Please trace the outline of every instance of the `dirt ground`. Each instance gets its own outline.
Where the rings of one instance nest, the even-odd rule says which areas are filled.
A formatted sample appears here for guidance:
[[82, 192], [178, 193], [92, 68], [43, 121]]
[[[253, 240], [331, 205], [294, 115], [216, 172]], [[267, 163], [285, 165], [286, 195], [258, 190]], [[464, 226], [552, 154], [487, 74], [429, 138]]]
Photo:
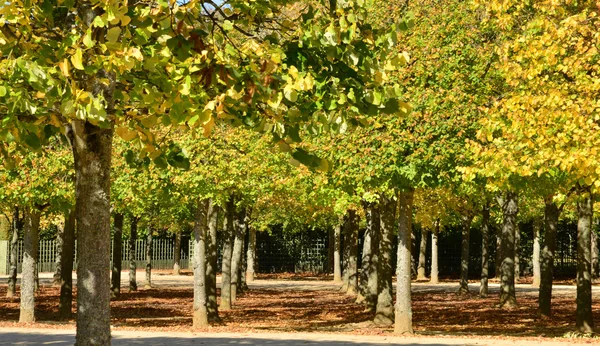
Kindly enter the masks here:
[[[251, 289], [239, 296], [233, 310], [219, 312], [223, 322], [212, 326], [206, 331], [243, 333], [254, 332], [296, 332], [342, 333], [356, 335], [389, 335], [393, 329], [376, 327], [371, 322], [373, 314], [353, 302], [355, 298], [339, 293], [326, 276], [261, 275]], [[473, 335], [496, 338], [520, 338], [544, 340], [568, 337], [575, 328], [575, 300], [573, 294], [557, 294], [553, 299], [554, 314], [551, 319], [542, 319], [537, 316], [537, 294], [525, 291], [517, 293], [519, 307], [509, 311], [495, 308], [499, 295], [494, 292], [487, 298], [481, 299], [474, 293], [464, 296], [459, 296], [443, 287], [419, 286], [415, 284], [413, 290], [413, 317], [415, 332], [424, 335], [443, 335], [462, 336]], [[128, 293], [125, 289], [120, 297], [111, 302], [113, 330], [190, 331], [192, 322], [191, 315], [193, 293], [191, 287], [160, 286]], [[27, 326], [38, 328], [73, 328], [75, 320], [57, 321], [58, 298], [59, 288], [43, 283], [36, 299], [36, 314], [38, 322]], [[5, 298], [7, 286], [3, 283], [0, 287], [0, 327], [18, 327], [19, 298]], [[593, 308], [595, 321], [600, 322], [600, 300], [595, 298]], [[580, 342], [600, 342], [597, 338], [576, 338]], [[266, 284], [273, 281], [288, 283], [270, 286]], [[314, 285], [307, 288], [306, 284]]]

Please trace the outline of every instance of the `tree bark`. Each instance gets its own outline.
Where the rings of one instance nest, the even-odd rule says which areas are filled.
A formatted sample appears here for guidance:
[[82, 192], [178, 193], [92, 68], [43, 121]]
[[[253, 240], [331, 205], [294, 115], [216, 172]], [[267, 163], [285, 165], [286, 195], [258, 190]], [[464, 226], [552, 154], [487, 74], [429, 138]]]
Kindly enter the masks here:
[[341, 252], [341, 233], [342, 225], [340, 222], [334, 229], [334, 282], [339, 283], [343, 282], [342, 281], [341, 258], [340, 250]]
[[243, 247], [244, 249], [244, 240], [246, 228], [245, 217], [246, 219], [246, 211], [243, 207], [238, 213], [237, 211], [234, 221], [234, 243], [232, 252], [231, 269], [231, 301], [232, 305], [236, 301], [241, 278], [240, 275]]
[[350, 221], [349, 219], [349, 215], [346, 213], [343, 218], [342, 229], [343, 240], [342, 259], [341, 263], [342, 265], [342, 286], [340, 290], [342, 292], [347, 293], [348, 289], [350, 274], [349, 264], [350, 258], [351, 247], [352, 242], [350, 238], [349, 229], [349, 225]]
[[431, 265], [430, 284], [439, 284], [438, 249], [438, 240], [440, 224], [439, 220], [434, 221], [434, 229], [432, 233], [432, 246], [431, 261]]
[[219, 207], [215, 205], [211, 198], [208, 203], [207, 219], [208, 225], [208, 232], [206, 250], [206, 272], [207, 308], [208, 318], [209, 322], [218, 322], [220, 319], [218, 314], [217, 295], [217, 283], [216, 279], [217, 265], [217, 237], [218, 219]]
[[518, 224], [518, 222], [515, 228], [515, 261], [514, 259], [515, 265], [515, 282], [519, 282], [517, 281], [520, 280], [520, 248], [521, 230]]
[[556, 237], [559, 215], [560, 217], [560, 209], [554, 202], [552, 196], [550, 196], [545, 199], [544, 223], [545, 231], [544, 244], [541, 253], [540, 265], [541, 275], [538, 304], [539, 302], [539, 311], [542, 316], [549, 317], [551, 314], [551, 308], [553, 277], [554, 258], [556, 246]]
[[480, 289], [479, 293], [480, 297], [484, 298], [488, 296], [489, 257], [489, 243], [490, 233], [489, 229], [490, 217], [490, 206], [489, 202], [486, 202], [483, 208], [482, 213], [482, 259], [481, 280]]
[[380, 232], [378, 248], [379, 253], [378, 274], [378, 292], [375, 317], [374, 318], [374, 323], [379, 326], [391, 326], [394, 322], [394, 312], [392, 278], [393, 274], [392, 263], [393, 235], [393, 230], [396, 214], [396, 201], [392, 198], [382, 196], [380, 200]]
[[62, 259], [62, 249], [64, 241], [64, 236], [65, 226], [67, 221], [65, 218], [64, 224], [57, 227], [56, 243], [55, 270], [53, 276], [53, 285], [59, 286], [61, 281], [61, 271], [62, 267], [61, 263]]
[[330, 273], [333, 274], [334, 268], [334, 259], [335, 239], [334, 230], [335, 229], [332, 228], [328, 229], [328, 245], [327, 260], [327, 264], [326, 273]]
[[233, 195], [231, 195], [227, 203], [226, 208], [224, 222], [224, 228], [222, 266], [221, 302], [220, 306], [221, 310], [231, 310], [232, 305], [231, 296], [232, 257], [234, 243], [234, 225], [235, 203]]
[[206, 241], [208, 224], [207, 220], [208, 204], [207, 200], [198, 201], [195, 217], [194, 230], [194, 250], [193, 261], [194, 283], [193, 314], [193, 329], [207, 328], [208, 324], [207, 296], [206, 275], [206, 248], [207, 243]]
[[74, 209], [65, 216], [64, 237], [62, 249], [61, 274], [61, 285], [59, 303], [59, 317], [62, 319], [70, 319], [72, 316], [73, 284], [72, 276], [75, 248], [75, 219], [76, 213]]
[[468, 215], [462, 215], [462, 226], [461, 249], [461, 263], [460, 284], [457, 293], [460, 294], [465, 294], [469, 292], [468, 283], [469, 252], [470, 238], [470, 228], [472, 220], [472, 216]]
[[518, 210], [517, 197], [516, 193], [510, 191], [505, 193], [505, 196], [499, 199], [503, 214], [503, 219], [501, 243], [502, 262], [501, 267], [500, 307], [507, 308], [513, 308], [517, 305], [515, 293], [515, 242], [516, 220]]
[[256, 245], [256, 230], [251, 226], [248, 231], [249, 231], [249, 235], [247, 255], [246, 282], [253, 282], [255, 274], [255, 267]]
[[500, 280], [501, 276], [501, 271], [502, 255], [501, 246], [502, 232], [503, 228], [501, 227], [499, 228], [498, 228], [496, 233], [495, 264], [495, 278]]
[[22, 266], [21, 291], [20, 308], [19, 323], [27, 323], [35, 321], [35, 273], [37, 265], [39, 230], [40, 212], [31, 208], [25, 208], [24, 213], [24, 250]]
[[394, 331], [396, 334], [413, 333], [412, 323], [411, 280], [411, 246], [413, 190], [400, 192], [399, 199], [399, 212], [398, 239], [397, 272], [396, 306], [395, 317], [395, 326]]
[[357, 297], [355, 303], [362, 304], [366, 299], [368, 283], [368, 277], [371, 264], [371, 258], [373, 253], [372, 248], [372, 243], [374, 242], [372, 239], [372, 226], [371, 213], [370, 206], [364, 206], [366, 218], [366, 227], [365, 231], [363, 235], [363, 248], [361, 262], [361, 269], [359, 274], [358, 291]]
[[600, 250], [598, 246], [598, 233], [592, 227], [591, 246], [591, 252], [592, 278], [593, 280], [597, 280], [600, 276], [600, 271], [599, 260]]
[[592, 293], [591, 270], [591, 238], [593, 209], [593, 205], [591, 187], [587, 186], [578, 188], [578, 197], [577, 206], [578, 214], [577, 237], [577, 293], [576, 326], [579, 331], [585, 333], [592, 333], [594, 325], [592, 311]]
[[535, 217], [533, 224], [533, 252], [532, 256], [533, 272], [533, 276], [532, 287], [540, 287], [541, 273], [540, 256], [541, 248], [540, 243], [540, 239], [541, 227], [539, 218]]
[[426, 253], [428, 232], [426, 228], [422, 228], [421, 235], [419, 251], [419, 257], [417, 269], [417, 280], [421, 280], [423, 281], [427, 280], [426, 273]]
[[118, 298], [120, 295], [121, 281], [122, 259], [122, 242], [123, 226], [124, 216], [120, 213], [116, 213], [114, 216], [114, 226], [113, 247], [112, 270], [111, 285], [112, 297]]
[[19, 214], [19, 208], [15, 206], [13, 217], [11, 231], [12, 229], [10, 248], [10, 263], [8, 283], [7, 293], [6, 296], [10, 298], [15, 296], [16, 292], [17, 273], [18, 259], [18, 249], [19, 231], [22, 227], [22, 223]]
[[174, 235], [174, 260], [173, 271], [173, 275], [180, 275], [180, 271], [181, 251], [181, 231], [177, 231]]
[[348, 285], [347, 289], [346, 294], [351, 295], [356, 295], [358, 292], [358, 229], [358, 217], [355, 210], [348, 210], [348, 214], [347, 233], [349, 246], [348, 269]]
[[137, 269], [136, 260], [136, 248], [137, 234], [138, 218], [132, 215], [130, 223], [130, 236], [128, 244], [129, 248], [128, 254], [129, 264], [129, 291], [137, 291], [137, 284], [136, 273]]
[[146, 255], [145, 278], [145, 283], [144, 288], [148, 289], [152, 288], [151, 275], [152, 270], [152, 266], [153, 242], [153, 229], [149, 227], [146, 242]]
[[[379, 254], [378, 247], [380, 235], [380, 218], [377, 206], [371, 203], [367, 208], [366, 216], [367, 218], [367, 230], [365, 233], [365, 245], [367, 242], [367, 233], [370, 237], [369, 245], [365, 251], [363, 246], [363, 261], [362, 272], [365, 272], [365, 276], [361, 276], [361, 286], [364, 279], [366, 284], [364, 288], [364, 301], [368, 310], [375, 311], [376, 307], [378, 291], [378, 276]], [[367, 250], [371, 253], [366, 260], [364, 254]]]
[[[102, 128], [85, 121], [74, 120], [68, 133], [72, 133], [71, 140], [73, 149], [76, 175], [76, 203], [78, 238], [77, 247], [78, 259], [77, 274], [78, 280], [76, 345], [109, 345], [111, 340], [110, 325], [110, 217], [110, 175], [113, 128]], [[95, 15], [91, 4], [83, 2], [78, 5], [79, 15], [91, 24]], [[107, 86], [91, 83], [90, 90], [103, 90]], [[99, 71], [99, 77], [108, 77], [103, 71]], [[107, 113], [113, 112], [109, 105]], [[107, 94], [106, 99], [113, 97]]]

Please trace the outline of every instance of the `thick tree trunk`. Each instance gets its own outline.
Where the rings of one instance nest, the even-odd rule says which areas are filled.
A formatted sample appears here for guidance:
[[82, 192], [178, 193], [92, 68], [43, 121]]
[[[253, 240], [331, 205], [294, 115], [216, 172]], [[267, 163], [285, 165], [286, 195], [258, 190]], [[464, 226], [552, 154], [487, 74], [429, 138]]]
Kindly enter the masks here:
[[61, 274], [62, 264], [61, 266], [62, 258], [62, 249], [64, 241], [64, 235], [65, 227], [67, 220], [65, 219], [63, 224], [57, 227], [56, 244], [55, 269], [53, 277], [53, 285], [59, 286], [61, 281]]
[[533, 272], [533, 276], [532, 287], [540, 287], [541, 273], [540, 256], [541, 248], [540, 244], [541, 228], [540, 220], [536, 217], [533, 223], [533, 251], [532, 258]]
[[[378, 289], [378, 277], [379, 247], [378, 247], [380, 235], [380, 216], [376, 205], [370, 204], [367, 209], [366, 213], [367, 221], [367, 230], [365, 233], [365, 239], [364, 243], [367, 244], [367, 235], [369, 235], [368, 240], [369, 245], [363, 246], [363, 259], [361, 275], [361, 286], [364, 286], [364, 291], [362, 292], [367, 309], [371, 311], [375, 311], [377, 301]], [[367, 250], [370, 254], [366, 259], [364, 254]]]
[[401, 192], [399, 196], [399, 212], [398, 239], [397, 266], [397, 284], [396, 295], [395, 326], [394, 331], [396, 334], [413, 333], [412, 322], [411, 279], [411, 247], [413, 190]]
[[246, 225], [245, 221], [246, 215], [246, 211], [243, 207], [238, 213], [237, 211], [234, 221], [234, 243], [232, 252], [231, 269], [231, 304], [235, 303], [240, 285], [240, 271], [242, 263], [242, 256], [244, 245], [244, 240], [246, 229]]
[[247, 254], [246, 282], [253, 282], [255, 274], [255, 267], [256, 245], [256, 230], [251, 226], [248, 231], [249, 232], [249, 236]]
[[432, 243], [431, 264], [431, 268], [430, 283], [435, 284], [439, 284], [438, 253], [438, 240], [440, 224], [439, 220], [434, 221], [434, 229], [432, 233]]
[[206, 275], [206, 265], [207, 231], [208, 225], [207, 221], [208, 203], [207, 199], [198, 202], [195, 218], [194, 231], [194, 249], [193, 262], [194, 284], [193, 313], [193, 329], [207, 328], [208, 324], [207, 296]]
[[599, 260], [600, 250], [598, 244], [598, 233], [592, 227], [591, 249], [591, 253], [592, 269], [591, 267], [592, 273], [592, 278], [593, 280], [597, 280], [600, 276], [600, 271]]
[[177, 231], [174, 235], [174, 260], [173, 271], [173, 275], [180, 275], [180, 271], [181, 251], [181, 231]]
[[539, 302], [539, 311], [542, 316], [549, 317], [551, 314], [551, 308], [553, 277], [554, 257], [556, 246], [556, 238], [558, 222], [560, 211], [551, 196], [545, 199], [544, 224], [545, 229], [544, 244], [541, 253], [540, 265], [541, 275], [538, 304]]
[[121, 281], [122, 259], [122, 242], [123, 226], [124, 216], [120, 213], [116, 213], [114, 216], [114, 226], [113, 247], [112, 270], [111, 285], [112, 297], [116, 298], [120, 296]]
[[62, 319], [69, 319], [72, 317], [73, 283], [72, 275], [75, 249], [75, 218], [76, 214], [75, 210], [73, 210], [65, 216], [64, 236], [62, 249], [61, 274], [61, 284], [59, 304], [59, 317]]
[[593, 332], [592, 297], [591, 264], [591, 237], [592, 227], [593, 205], [591, 189], [588, 185], [587, 187], [579, 187], [577, 204], [578, 214], [577, 239], [577, 295], [576, 324], [577, 328], [580, 332], [587, 333]]
[[137, 238], [137, 234], [138, 218], [132, 215], [130, 225], [130, 236], [128, 244], [129, 248], [128, 252], [129, 266], [129, 291], [137, 291], [137, 284], [136, 273], [137, 269], [136, 262], [136, 254], [135, 250]]
[[218, 219], [219, 207], [214, 204], [212, 198], [208, 203], [207, 219], [208, 227], [208, 232], [206, 250], [206, 271], [207, 309], [209, 322], [218, 322], [220, 319], [218, 314], [217, 297], [217, 283], [216, 279], [217, 265], [217, 237]]
[[18, 249], [19, 231], [22, 227], [22, 223], [19, 217], [19, 208], [15, 206], [13, 217], [11, 229], [12, 233], [11, 235], [10, 252], [10, 257], [9, 259], [10, 263], [8, 283], [7, 293], [6, 296], [10, 298], [15, 296], [16, 292], [17, 272], [18, 258]]
[[515, 265], [515, 282], [519, 282], [517, 281], [520, 280], [520, 246], [521, 230], [518, 224], [517, 225], [515, 229], [515, 261], [514, 259]]
[[417, 271], [417, 280], [421, 280], [423, 281], [427, 280], [426, 273], [426, 251], [427, 245], [428, 231], [426, 228], [422, 228], [421, 237], [419, 251], [419, 257]]
[[479, 293], [480, 297], [484, 298], [488, 296], [488, 292], [489, 260], [489, 242], [490, 234], [489, 230], [490, 216], [490, 207], [489, 202], [486, 202], [483, 208], [482, 213], [482, 258], [481, 281]]
[[[76, 345], [109, 345], [111, 340], [110, 325], [110, 218], [110, 181], [111, 155], [113, 132], [112, 128], [105, 129], [81, 120], [73, 120], [71, 141], [73, 149], [76, 175], [76, 203], [78, 239], [77, 246], [78, 259], [77, 274], [78, 280]], [[88, 21], [90, 26], [96, 14], [89, 3], [81, 3], [78, 8], [80, 16]], [[92, 82], [89, 90], [104, 90], [106, 85], [97, 85]], [[100, 71], [98, 76], [110, 79], [104, 72]], [[110, 99], [112, 94], [106, 94]], [[108, 107], [109, 115], [112, 110]]]
[[393, 295], [392, 278], [393, 274], [392, 263], [393, 237], [394, 234], [393, 229], [395, 223], [396, 213], [396, 200], [382, 196], [380, 200], [380, 232], [378, 248], [379, 255], [378, 272], [378, 293], [374, 323], [379, 326], [391, 326], [394, 322], [394, 312]]
[[152, 265], [153, 241], [153, 228], [149, 228], [146, 240], [146, 252], [145, 279], [145, 283], [144, 288], [148, 289], [152, 288], [151, 274], [152, 270]]
[[341, 235], [342, 225], [340, 222], [334, 229], [334, 278], [334, 282], [338, 283], [342, 282], [341, 258], [341, 253], [340, 255], [341, 247]]
[[500, 198], [500, 203], [503, 214], [503, 219], [501, 243], [502, 262], [501, 267], [500, 307], [507, 308], [512, 308], [516, 307], [515, 284], [515, 265], [514, 261], [515, 257], [515, 243], [516, 219], [518, 211], [517, 196], [515, 192], [506, 192], [504, 197]]
[[358, 222], [358, 217], [355, 210], [348, 210], [348, 214], [347, 233], [349, 246], [348, 269], [348, 285], [347, 289], [346, 294], [351, 295], [356, 295], [358, 292], [358, 230], [359, 225]]
[[27, 323], [35, 321], [35, 273], [37, 265], [40, 212], [34, 209], [26, 208], [24, 211], [24, 250], [22, 266], [21, 291], [20, 308], [19, 323]]
[[461, 265], [460, 282], [457, 294], [465, 294], [469, 292], [468, 283], [469, 252], [470, 238], [470, 228], [472, 220], [472, 216], [468, 215], [464, 215], [461, 217], [462, 221], [461, 252]]
[[231, 295], [232, 262], [232, 258], [234, 242], [234, 227], [235, 205], [234, 197], [232, 195], [227, 203], [224, 221], [222, 267], [221, 301], [220, 310], [230, 310], [232, 306]]

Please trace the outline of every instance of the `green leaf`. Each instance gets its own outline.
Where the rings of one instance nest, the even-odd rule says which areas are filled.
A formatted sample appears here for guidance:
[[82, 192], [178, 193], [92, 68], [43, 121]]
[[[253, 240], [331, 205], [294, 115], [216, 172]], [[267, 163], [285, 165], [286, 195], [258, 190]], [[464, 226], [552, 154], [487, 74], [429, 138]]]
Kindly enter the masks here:
[[41, 142], [39, 138], [36, 134], [30, 132], [25, 135], [25, 136], [24, 140], [27, 145], [34, 150], [39, 150], [41, 147]]
[[121, 32], [121, 28], [119, 27], [111, 27], [113, 28], [109, 29], [106, 35], [107, 41], [110, 43], [116, 43], [118, 39]]
[[4, 97], [7, 94], [7, 90], [5, 86], [0, 86], [0, 97]]

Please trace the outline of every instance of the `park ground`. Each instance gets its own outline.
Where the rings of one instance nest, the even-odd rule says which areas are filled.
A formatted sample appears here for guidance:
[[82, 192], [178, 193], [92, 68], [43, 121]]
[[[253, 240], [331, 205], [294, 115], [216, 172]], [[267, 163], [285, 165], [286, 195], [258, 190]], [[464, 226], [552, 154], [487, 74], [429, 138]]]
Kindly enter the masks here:
[[[268, 344], [289, 346], [300, 345], [339, 345], [392, 343], [422, 345], [488, 345], [554, 343], [560, 344], [589, 343], [600, 343], [600, 338], [592, 336], [581, 337], [572, 333], [575, 328], [575, 286], [569, 281], [559, 282], [553, 289], [553, 316], [549, 319], [540, 319], [537, 314], [537, 289], [533, 288], [524, 280], [517, 287], [518, 308], [511, 310], [502, 310], [495, 307], [498, 298], [499, 284], [491, 282], [489, 298], [478, 298], [479, 285], [474, 281], [470, 286], [470, 294], [459, 297], [455, 293], [458, 283], [446, 280], [436, 286], [423, 282], [413, 282], [413, 318], [416, 337], [398, 338], [392, 336], [393, 329], [377, 327], [371, 323], [372, 315], [354, 302], [354, 298], [338, 292], [339, 286], [326, 276], [294, 275], [261, 275], [249, 285], [250, 289], [239, 297], [233, 310], [220, 312], [222, 322], [196, 334], [191, 333], [192, 288], [193, 278], [190, 272], [183, 272], [181, 276], [174, 276], [167, 272], [153, 273], [153, 288], [143, 289], [143, 272], [138, 272], [140, 290], [131, 293], [124, 289], [120, 297], [111, 302], [112, 326], [116, 344], [165, 344], [184, 345], [191, 344], [201, 334], [205, 345], [236, 344], [241, 338], [251, 340], [250, 345]], [[25, 326], [18, 324], [19, 300], [6, 298], [6, 284], [0, 285], [0, 339], [35, 344], [36, 335], [47, 335], [52, 344], [69, 343], [75, 326], [75, 321], [57, 321], [58, 295], [59, 289], [51, 285], [50, 274], [42, 273], [41, 278], [41, 289], [37, 297], [37, 322]], [[600, 286], [594, 287], [594, 320], [600, 322]], [[127, 273], [123, 271], [122, 287], [127, 288]], [[169, 341], [165, 337], [178, 339]]]

